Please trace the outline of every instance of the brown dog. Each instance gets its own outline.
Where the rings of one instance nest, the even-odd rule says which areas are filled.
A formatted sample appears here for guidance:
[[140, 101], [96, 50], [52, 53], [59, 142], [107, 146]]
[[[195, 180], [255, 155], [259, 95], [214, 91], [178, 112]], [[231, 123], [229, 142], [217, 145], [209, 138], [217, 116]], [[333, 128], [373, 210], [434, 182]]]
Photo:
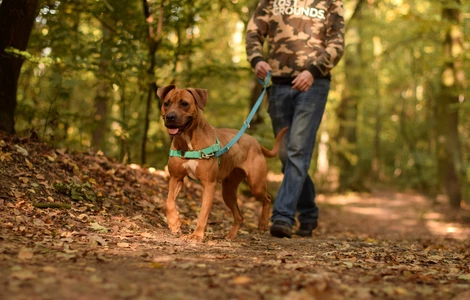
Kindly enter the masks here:
[[[270, 204], [271, 200], [266, 187], [266, 180], [267, 166], [265, 157], [271, 158], [275, 156], [279, 150], [282, 137], [288, 128], [284, 128], [277, 136], [274, 147], [271, 151], [264, 148], [250, 135], [244, 134], [228, 151], [217, 158], [210, 154], [204, 155], [199, 159], [170, 156], [168, 166], [170, 175], [169, 192], [166, 207], [167, 221], [172, 234], [180, 234], [180, 223], [175, 200], [183, 184], [184, 177], [189, 176], [200, 181], [203, 186], [202, 205], [195, 231], [186, 238], [190, 240], [203, 241], [204, 234], [213, 200], [217, 182], [221, 182], [223, 190], [223, 200], [233, 213], [234, 223], [226, 238], [235, 239], [243, 219], [237, 203], [237, 187], [245, 177], [253, 195], [263, 203], [262, 213], [259, 219], [259, 229], [264, 231], [268, 228]], [[199, 150], [211, 147], [218, 140], [222, 148], [239, 132], [233, 129], [217, 129], [210, 125], [204, 117], [202, 112], [208, 100], [207, 90], [190, 88], [184, 89], [177, 89], [174, 84], [158, 89], [157, 94], [162, 101], [162, 116], [169, 133], [173, 138], [171, 148], [182, 152]]]

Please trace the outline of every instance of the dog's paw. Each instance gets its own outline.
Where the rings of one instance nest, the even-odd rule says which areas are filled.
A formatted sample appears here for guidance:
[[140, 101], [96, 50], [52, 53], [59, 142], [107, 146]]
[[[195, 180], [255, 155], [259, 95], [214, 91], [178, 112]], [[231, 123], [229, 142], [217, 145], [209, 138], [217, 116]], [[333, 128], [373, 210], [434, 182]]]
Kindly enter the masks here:
[[236, 239], [235, 238], [237, 235], [237, 233], [234, 234], [232, 232], [228, 233], [225, 237], [225, 239], [230, 240]]
[[178, 224], [174, 226], [169, 226], [170, 230], [173, 235], [177, 235], [177, 236], [181, 235], [181, 232], [180, 225]]
[[172, 235], [176, 236], [180, 236], [182, 233], [180, 229], [179, 228], [177, 229], [173, 229], [175, 230], [170, 229]]
[[186, 241], [195, 243], [199, 243], [203, 241], [204, 236], [200, 236], [193, 233], [193, 234], [183, 236], [182, 239], [184, 239]]
[[268, 224], [270, 223], [266, 222], [262, 222], [260, 221], [258, 225], [258, 229], [261, 231], [267, 231], [269, 227]]
[[173, 231], [172, 229], [171, 233], [172, 235], [177, 236], [181, 236], [182, 233], [181, 230], [177, 230]]

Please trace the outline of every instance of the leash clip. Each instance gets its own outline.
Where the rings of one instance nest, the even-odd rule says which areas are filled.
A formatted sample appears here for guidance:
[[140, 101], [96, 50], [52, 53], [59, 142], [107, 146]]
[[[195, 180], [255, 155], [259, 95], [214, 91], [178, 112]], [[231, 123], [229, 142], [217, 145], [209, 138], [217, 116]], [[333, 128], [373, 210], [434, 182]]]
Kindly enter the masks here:
[[201, 159], [208, 159], [214, 157], [215, 155], [214, 153], [206, 154], [202, 152], [201, 153]]

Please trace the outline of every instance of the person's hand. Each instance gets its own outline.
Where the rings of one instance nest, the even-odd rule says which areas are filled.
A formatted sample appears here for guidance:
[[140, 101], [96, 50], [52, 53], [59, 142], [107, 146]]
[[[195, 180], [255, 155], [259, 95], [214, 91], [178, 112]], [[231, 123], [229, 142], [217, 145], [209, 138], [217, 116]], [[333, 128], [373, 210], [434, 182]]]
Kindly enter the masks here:
[[266, 62], [265, 61], [261, 61], [257, 63], [254, 69], [254, 72], [257, 77], [263, 80], [265, 79], [268, 74], [268, 70], [269, 72], [271, 69], [270, 65]]
[[293, 85], [292, 88], [298, 90], [302, 92], [306, 92], [312, 85], [314, 81], [314, 79], [312, 75], [309, 71], [305, 70], [300, 73], [292, 82]]

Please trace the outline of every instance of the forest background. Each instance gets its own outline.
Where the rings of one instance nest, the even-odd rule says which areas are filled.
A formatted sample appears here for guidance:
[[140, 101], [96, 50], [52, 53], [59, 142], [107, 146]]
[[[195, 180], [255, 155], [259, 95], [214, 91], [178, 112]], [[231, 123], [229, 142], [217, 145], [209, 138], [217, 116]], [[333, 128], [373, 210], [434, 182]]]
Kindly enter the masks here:
[[[136, 163], [162, 170], [167, 162], [170, 139], [161, 120], [156, 88], [170, 84], [209, 89], [209, 102], [204, 114], [212, 125], [219, 127], [240, 128], [262, 89], [245, 58], [244, 35], [247, 22], [257, 4], [258, 0], [174, 0], [170, 1], [90, 0], [83, 1], [69, 0], [0, 0], [0, 130], [10, 133], [35, 134], [56, 147], [80, 151], [93, 147], [124, 163]], [[343, 59], [333, 71], [332, 87], [310, 172], [315, 175], [319, 191], [363, 191], [375, 185], [390, 185], [396, 188], [417, 190], [439, 201], [443, 199], [455, 208], [470, 204], [470, 120], [464, 117], [470, 113], [468, 97], [470, 61], [470, 0], [428, 0], [345, 0], [346, 36], [346, 51]], [[264, 145], [270, 146], [274, 140], [266, 106], [262, 106], [248, 131]], [[280, 163], [270, 160], [271, 170], [280, 173]], [[14, 30], [22, 26], [27, 30]]]

